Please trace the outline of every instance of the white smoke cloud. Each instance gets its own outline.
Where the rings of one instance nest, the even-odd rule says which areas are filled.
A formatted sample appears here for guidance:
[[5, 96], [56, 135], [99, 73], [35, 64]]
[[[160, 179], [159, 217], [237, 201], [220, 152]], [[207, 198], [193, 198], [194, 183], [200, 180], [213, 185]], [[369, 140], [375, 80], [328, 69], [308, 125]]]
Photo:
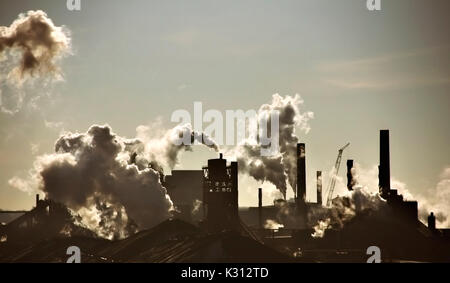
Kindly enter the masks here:
[[[430, 212], [434, 212], [438, 226], [443, 227], [449, 227], [450, 223], [447, 214], [450, 209], [450, 168], [445, 168], [440, 175], [438, 183], [433, 188], [425, 189], [421, 189], [422, 193], [413, 193], [411, 189], [408, 188], [407, 184], [394, 177], [391, 178], [391, 188], [398, 190], [405, 200], [418, 201], [419, 213], [419, 218], [423, 223], [427, 224], [427, 218]], [[374, 192], [378, 192], [378, 170], [377, 166], [373, 166], [369, 169], [362, 168], [359, 163], [355, 163], [355, 178], [357, 182], [355, 187], [361, 187], [368, 191]], [[419, 191], [417, 188], [415, 191]]]
[[419, 203], [419, 217], [425, 224], [428, 216], [432, 211], [436, 217], [437, 227], [446, 228], [450, 227], [450, 220], [448, 214], [450, 210], [450, 167], [446, 167], [439, 176], [439, 180], [435, 187], [429, 189], [423, 194], [417, 196]]
[[[44, 86], [50, 82], [55, 81], [62, 80], [62, 73], [58, 65], [58, 60], [71, 53], [71, 40], [69, 32], [65, 27], [55, 26], [52, 20], [42, 11], [30, 11], [19, 15], [17, 19], [8, 27], [0, 25], [0, 110], [4, 113], [9, 114], [13, 114], [20, 110], [27, 99], [28, 90], [24, 87], [25, 83], [33, 83], [38, 79], [42, 81]], [[28, 98], [30, 104], [35, 104], [35, 98]]]
[[[378, 166], [373, 166], [369, 169], [363, 168], [359, 163], [355, 163], [352, 172], [353, 173], [354, 191], [349, 192], [346, 185], [346, 179], [337, 176], [336, 188], [331, 209], [324, 208], [311, 210], [308, 216], [311, 224], [312, 222], [315, 230], [314, 236], [319, 237], [323, 237], [325, 230], [332, 227], [341, 228], [349, 221], [359, 213], [366, 211], [378, 211], [387, 203], [378, 196]], [[442, 227], [449, 227], [450, 221], [447, 214], [450, 209], [450, 168], [445, 168], [440, 176], [440, 179], [435, 187], [426, 191], [421, 194], [414, 194], [408, 189], [406, 184], [400, 181], [395, 178], [391, 178], [391, 188], [396, 190], [403, 196], [404, 200], [417, 201], [419, 209], [419, 220], [426, 224], [428, 215], [433, 211], [436, 217], [437, 226]], [[322, 225], [327, 222], [329, 225]], [[332, 175], [332, 171], [330, 171], [330, 176]]]
[[[82, 217], [82, 223], [100, 236], [108, 238], [122, 238], [140, 229], [152, 227], [171, 216], [171, 212], [174, 208], [170, 197], [160, 181], [164, 170], [161, 164], [173, 166], [177, 163], [179, 153], [183, 150], [191, 150], [191, 146], [178, 146], [173, 142], [184, 133], [188, 133], [192, 138], [204, 141], [207, 137], [191, 130], [190, 125], [179, 126], [167, 131], [160, 139], [155, 138], [145, 141], [138, 139], [127, 139], [115, 134], [109, 126], [92, 125], [86, 133], [66, 133], [59, 138], [55, 145], [55, 153], [38, 156], [28, 179], [15, 177], [8, 181], [10, 185], [23, 191], [43, 191], [49, 199], [62, 203]], [[137, 127], [138, 136], [143, 137], [142, 127]], [[208, 146], [217, 149], [216, 144]]]
[[325, 231], [330, 228], [341, 229], [351, 220], [356, 216], [362, 213], [379, 211], [385, 207], [386, 203], [378, 194], [379, 193], [369, 192], [363, 188], [356, 188], [352, 191], [347, 191], [343, 194], [333, 199], [331, 208], [323, 207], [317, 207], [311, 208], [308, 212], [308, 221], [313, 227], [315, 231], [312, 235], [314, 237], [322, 237], [325, 235]]
[[[314, 117], [313, 112], [300, 112], [300, 106], [304, 103], [299, 95], [282, 97], [278, 94], [273, 94], [271, 103], [262, 105], [257, 113], [258, 125], [262, 125], [265, 122], [264, 118], [271, 117], [272, 112], [279, 111], [279, 152], [270, 156], [261, 156], [262, 145], [251, 140], [258, 137], [258, 133], [249, 133], [249, 138], [226, 155], [236, 156], [239, 164], [240, 171], [249, 175], [259, 182], [271, 182], [285, 197], [288, 186], [294, 189], [296, 186], [296, 164], [297, 160], [296, 153], [296, 147], [299, 140], [296, 134], [296, 128], [299, 127], [304, 133], [308, 133], [310, 129], [308, 121]], [[267, 124], [267, 129], [271, 129], [271, 120], [269, 119]]]

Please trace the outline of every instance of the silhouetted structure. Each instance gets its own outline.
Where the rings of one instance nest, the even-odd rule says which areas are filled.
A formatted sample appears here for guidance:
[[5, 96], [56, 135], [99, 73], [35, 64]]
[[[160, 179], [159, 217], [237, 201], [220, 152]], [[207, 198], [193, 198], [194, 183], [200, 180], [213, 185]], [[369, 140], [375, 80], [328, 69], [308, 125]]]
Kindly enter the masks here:
[[40, 200], [39, 195], [36, 195], [36, 207], [35, 207], [9, 223], [1, 230], [0, 237], [1, 238], [8, 242], [37, 242], [43, 239], [66, 235], [75, 236], [85, 236], [94, 237], [95, 233], [81, 226], [74, 224], [80, 221], [79, 217], [74, 215], [62, 204], [49, 200]]
[[415, 201], [404, 201], [403, 196], [398, 194], [398, 191], [390, 188], [390, 151], [389, 134], [389, 130], [380, 130], [380, 153], [379, 176], [379, 185], [380, 193], [381, 197], [385, 199], [395, 215], [400, 218], [407, 221], [411, 224], [417, 224], [418, 216], [418, 203]]
[[428, 217], [428, 228], [433, 231], [436, 230], [436, 219], [433, 212], [432, 211]]
[[387, 199], [391, 188], [390, 183], [390, 160], [389, 137], [389, 130], [380, 130], [380, 153], [379, 176], [379, 191], [382, 198]]
[[321, 206], [322, 204], [322, 171], [317, 171], [317, 180], [316, 178], [317, 186], [317, 204]]
[[306, 199], [306, 157], [305, 144], [303, 143], [299, 143], [301, 144], [297, 144], [297, 184], [296, 197], [299, 202], [303, 202], [304, 203]]
[[347, 160], [347, 187], [349, 191], [352, 191], [353, 189], [354, 184], [352, 171], [354, 162], [353, 160]]
[[263, 227], [262, 210], [262, 188], [259, 188], [258, 191], [258, 216], [259, 228], [261, 229], [265, 227]]
[[240, 223], [238, 212], [238, 167], [237, 162], [231, 162], [230, 166], [227, 166], [227, 161], [220, 153], [220, 159], [208, 159], [208, 166], [203, 168], [203, 186], [204, 184], [203, 194], [204, 214], [206, 218], [207, 231], [212, 232], [219, 232], [225, 230], [234, 230], [238, 228]]
[[304, 142], [297, 144], [297, 181], [296, 200], [297, 212], [299, 217], [299, 221], [302, 225], [306, 225], [307, 219], [306, 193], [306, 151]]

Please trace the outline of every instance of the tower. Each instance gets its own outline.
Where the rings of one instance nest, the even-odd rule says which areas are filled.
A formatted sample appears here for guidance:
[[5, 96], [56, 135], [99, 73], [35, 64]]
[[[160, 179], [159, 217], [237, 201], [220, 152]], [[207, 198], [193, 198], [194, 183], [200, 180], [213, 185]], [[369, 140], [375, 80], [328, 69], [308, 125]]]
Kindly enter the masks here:
[[206, 224], [208, 231], [213, 233], [225, 230], [233, 230], [237, 228], [239, 224], [238, 207], [238, 167], [237, 162], [233, 162], [227, 167], [227, 161], [221, 153], [219, 159], [212, 159], [208, 160], [208, 166], [203, 167], [203, 199]]

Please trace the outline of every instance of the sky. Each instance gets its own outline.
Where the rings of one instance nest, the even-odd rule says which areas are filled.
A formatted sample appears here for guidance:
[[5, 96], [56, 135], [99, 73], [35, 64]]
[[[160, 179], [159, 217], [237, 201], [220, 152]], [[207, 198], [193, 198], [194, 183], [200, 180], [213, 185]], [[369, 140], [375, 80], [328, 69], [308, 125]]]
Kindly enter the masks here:
[[[194, 100], [202, 102], [204, 109], [216, 109], [220, 111], [258, 109], [263, 103], [269, 103], [273, 94], [288, 95], [300, 94], [304, 101], [301, 110], [314, 112], [314, 118], [309, 122], [311, 129], [307, 134], [298, 131], [301, 140], [306, 143], [308, 199], [315, 201], [315, 170], [328, 170], [333, 166], [339, 148], [349, 142], [350, 146], [344, 153], [344, 159], [353, 159], [367, 170], [378, 164], [379, 129], [391, 129], [391, 175], [405, 184], [412, 194], [425, 194], [436, 186], [443, 171], [450, 166], [450, 111], [450, 32], [450, 2], [445, 0], [412, 0], [382, 1], [382, 11], [367, 11], [365, 0], [249, 1], [217, 1], [81, 0], [81, 11], [68, 11], [65, 0], [0, 0], [0, 26], [9, 26], [19, 14], [31, 10], [44, 10], [57, 26], [64, 25], [71, 33], [73, 54], [61, 61], [65, 81], [49, 86], [37, 86], [27, 91], [27, 95], [40, 97], [35, 103], [25, 105], [15, 114], [0, 113], [0, 209], [30, 209], [34, 203], [34, 196], [11, 187], [7, 182], [15, 176], [26, 177], [37, 155], [54, 152], [54, 143], [63, 131], [84, 132], [93, 124], [109, 124], [117, 134], [131, 138], [136, 136], [136, 127], [160, 121], [165, 128], [173, 127], [170, 118], [174, 110], [185, 109], [192, 112]], [[201, 149], [183, 155], [177, 169], [200, 169], [216, 152]], [[258, 183], [243, 176], [240, 180], [240, 206], [256, 205]], [[273, 200], [267, 195], [265, 204]]]

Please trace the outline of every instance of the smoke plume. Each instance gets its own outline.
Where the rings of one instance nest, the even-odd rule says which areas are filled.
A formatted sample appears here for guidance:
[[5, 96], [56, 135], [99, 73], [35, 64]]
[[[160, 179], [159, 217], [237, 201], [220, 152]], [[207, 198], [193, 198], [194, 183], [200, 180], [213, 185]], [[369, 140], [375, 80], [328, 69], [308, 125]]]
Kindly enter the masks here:
[[[300, 107], [304, 102], [297, 93], [295, 96], [287, 96], [283, 97], [277, 94], [273, 94], [271, 103], [262, 105], [258, 112], [257, 119], [260, 126], [266, 121], [265, 118], [270, 117], [273, 112], [278, 111], [279, 115], [279, 152], [270, 156], [261, 156], [262, 145], [249, 139], [246, 140], [233, 151], [227, 154], [236, 156], [239, 164], [240, 171], [249, 175], [258, 181], [272, 183], [285, 197], [288, 185], [294, 189], [296, 186], [296, 146], [299, 140], [296, 134], [296, 128], [298, 127], [307, 134], [310, 129], [308, 122], [314, 116], [312, 112], [301, 112]], [[271, 130], [271, 120], [268, 119], [267, 128]], [[258, 133], [250, 133], [249, 137], [258, 137]]]
[[[183, 148], [189, 150], [190, 146], [175, 146], [171, 142], [179, 136], [180, 132], [187, 131], [194, 138], [198, 138], [199, 134], [189, 130], [190, 126], [177, 127], [169, 131], [153, 145], [138, 139], [126, 139], [115, 134], [109, 126], [92, 125], [86, 133], [66, 133], [58, 139], [55, 145], [55, 153], [41, 156], [35, 161], [33, 172], [28, 180], [14, 178], [10, 180], [9, 184], [20, 189], [34, 187], [44, 192], [49, 199], [63, 204], [81, 216], [83, 224], [96, 232], [100, 236], [108, 238], [122, 238], [141, 229], [152, 227], [171, 216], [173, 205], [169, 195], [161, 183], [161, 178], [164, 164], [175, 165], [179, 154]], [[159, 149], [160, 159], [146, 159], [157, 156], [151, 154], [151, 150]]]
[[362, 213], [373, 212], [381, 210], [386, 206], [386, 202], [380, 198], [379, 193], [373, 193], [367, 192], [365, 189], [357, 188], [353, 191], [349, 192], [345, 195], [334, 198], [332, 204], [331, 208], [319, 207], [311, 208], [308, 212], [308, 222], [313, 226], [315, 231], [312, 236], [315, 237], [323, 237], [325, 234], [325, 230], [331, 228], [338, 229], [342, 229], [346, 223], [347, 223], [356, 216]]
[[[379, 197], [378, 190], [378, 169], [376, 165], [368, 169], [362, 168], [357, 162], [351, 172], [353, 176], [353, 187], [354, 191], [348, 192], [343, 178], [337, 178], [336, 189], [337, 196], [333, 200], [332, 208], [318, 208], [310, 210], [308, 217], [310, 224], [314, 227], [315, 231], [312, 237], [323, 237], [327, 229], [334, 228], [339, 229], [356, 216], [363, 212], [382, 212], [386, 206], [386, 202]], [[427, 223], [427, 218], [431, 211], [435, 213], [437, 226], [444, 227], [448, 227], [450, 223], [446, 213], [450, 210], [450, 168], [445, 168], [439, 177], [439, 181], [435, 187], [424, 191], [422, 194], [412, 194], [407, 188], [406, 184], [392, 177], [391, 184], [392, 189], [397, 189], [404, 199], [410, 201], [417, 200], [419, 208], [419, 218], [423, 223]]]
[[58, 60], [70, 53], [71, 47], [71, 39], [68, 30], [63, 27], [55, 26], [53, 22], [44, 11], [31, 11], [19, 15], [17, 19], [8, 27], [0, 26], [0, 60], [1, 64], [0, 71], [0, 106], [4, 112], [9, 113], [15, 112], [7, 107], [18, 108], [22, 103], [25, 97], [24, 91], [22, 87], [23, 83], [32, 78], [37, 78], [53, 80], [62, 80], [62, 75], [60, 69], [57, 64]]
[[[178, 158], [181, 151], [191, 151], [195, 142], [202, 144], [216, 151], [219, 151], [219, 146], [207, 135], [194, 130], [190, 124], [179, 125], [169, 130], [164, 132], [160, 124], [158, 123], [148, 126], [139, 126], [137, 129], [137, 137], [138, 139], [128, 145], [130, 149], [136, 151], [139, 157], [136, 164], [142, 164], [143, 162], [146, 167], [148, 160], [152, 160], [161, 165], [172, 169], [178, 162]], [[189, 143], [183, 143], [184, 137], [189, 137]]]

